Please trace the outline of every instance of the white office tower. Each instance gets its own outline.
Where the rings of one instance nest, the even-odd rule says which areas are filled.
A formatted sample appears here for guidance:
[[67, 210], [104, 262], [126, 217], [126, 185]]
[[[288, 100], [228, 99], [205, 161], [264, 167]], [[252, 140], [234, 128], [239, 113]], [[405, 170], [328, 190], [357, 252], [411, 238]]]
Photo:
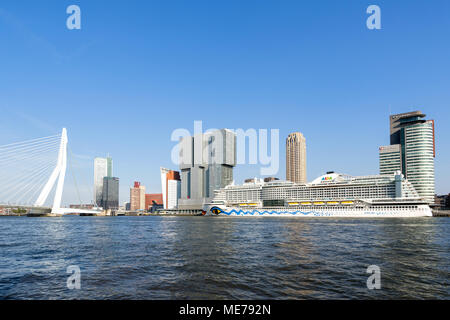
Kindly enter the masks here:
[[102, 205], [103, 180], [104, 177], [112, 177], [112, 161], [111, 157], [103, 158], [98, 157], [94, 159], [94, 201], [98, 207]]
[[181, 184], [179, 172], [170, 170], [165, 168], [161, 168], [161, 181], [162, 189], [163, 203], [164, 209], [176, 209], [178, 205], [178, 200], [181, 195]]
[[181, 195], [179, 203], [179, 207], [183, 209], [201, 209], [205, 200], [214, 196], [214, 191], [223, 188], [233, 182], [233, 168], [236, 163], [236, 135], [232, 130], [225, 129], [215, 131], [182, 138], [179, 145], [180, 149], [179, 157], [181, 176]]

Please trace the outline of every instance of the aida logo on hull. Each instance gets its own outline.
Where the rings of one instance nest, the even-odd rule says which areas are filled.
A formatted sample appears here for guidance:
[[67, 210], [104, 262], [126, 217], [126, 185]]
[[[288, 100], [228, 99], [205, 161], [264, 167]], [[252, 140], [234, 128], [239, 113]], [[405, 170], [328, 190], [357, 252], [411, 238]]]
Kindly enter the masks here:
[[323, 177], [321, 181], [324, 182], [328, 181], [332, 181], [333, 179], [333, 177], [329, 176], [327, 177]]

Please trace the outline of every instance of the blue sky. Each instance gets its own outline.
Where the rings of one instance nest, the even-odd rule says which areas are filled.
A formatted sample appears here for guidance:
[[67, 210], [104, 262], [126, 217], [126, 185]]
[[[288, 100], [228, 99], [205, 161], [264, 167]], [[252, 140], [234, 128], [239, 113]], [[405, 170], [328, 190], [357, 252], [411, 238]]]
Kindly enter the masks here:
[[[446, 0], [422, 1], [102, 1], [11, 1], [3, 0], [0, 5], [0, 145], [53, 134], [67, 126], [72, 151], [75, 155], [77, 180], [84, 201], [91, 200], [92, 168], [93, 157], [110, 154], [114, 160], [114, 174], [121, 179], [121, 201], [128, 200], [130, 183], [138, 179], [152, 192], [160, 192], [159, 166], [177, 169], [171, 162], [170, 153], [175, 143], [170, 141], [171, 132], [179, 127], [193, 131], [193, 120], [202, 120], [205, 128], [280, 129], [280, 177], [285, 178], [284, 138], [292, 131], [301, 131], [307, 139], [309, 181], [329, 170], [355, 175], [378, 174], [378, 146], [389, 144], [389, 113], [399, 113], [419, 109], [436, 121], [436, 188], [438, 193], [450, 193], [449, 173], [450, 103], [450, 2]], [[72, 4], [80, 5], [82, 15], [82, 30], [66, 29], [66, 8]], [[371, 4], [380, 5], [382, 15], [382, 30], [368, 30], [366, 8]], [[235, 168], [236, 182], [259, 174], [259, 165]], [[64, 202], [75, 202], [72, 179], [68, 175]]]

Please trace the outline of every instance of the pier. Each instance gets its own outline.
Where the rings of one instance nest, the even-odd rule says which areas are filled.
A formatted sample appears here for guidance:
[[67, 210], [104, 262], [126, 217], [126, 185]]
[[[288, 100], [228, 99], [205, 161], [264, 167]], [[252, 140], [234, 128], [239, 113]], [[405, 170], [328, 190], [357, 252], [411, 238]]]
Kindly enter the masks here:
[[150, 215], [165, 216], [202, 216], [204, 212], [200, 209], [163, 209], [161, 210], [156, 211], [156, 213]]
[[433, 208], [432, 213], [433, 213], [433, 217], [450, 217], [450, 210], [434, 210]]

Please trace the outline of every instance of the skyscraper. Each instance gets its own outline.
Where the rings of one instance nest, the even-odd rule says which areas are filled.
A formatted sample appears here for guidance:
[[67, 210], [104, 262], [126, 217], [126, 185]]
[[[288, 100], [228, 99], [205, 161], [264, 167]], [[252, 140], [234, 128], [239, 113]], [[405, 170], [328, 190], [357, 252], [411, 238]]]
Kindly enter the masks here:
[[106, 210], [110, 209], [113, 210], [117, 210], [119, 206], [119, 178], [115, 177], [104, 177], [103, 180], [102, 203], [102, 207]]
[[398, 171], [402, 171], [402, 161], [401, 144], [393, 144], [395, 145], [383, 146], [379, 147], [379, 154], [380, 174], [384, 175], [387, 174], [392, 174]]
[[[419, 111], [390, 115], [390, 135], [391, 149], [396, 149], [396, 155], [392, 154], [396, 159], [399, 152], [401, 158], [400, 162], [401, 170], [404, 175], [413, 185], [416, 190], [427, 202], [434, 203], [435, 185], [434, 167], [435, 147], [434, 120], [425, 120], [426, 115]], [[387, 159], [384, 151], [386, 147], [380, 147], [380, 173], [385, 174], [392, 174], [398, 166], [398, 161], [395, 160], [396, 165], [391, 168], [387, 167], [389, 162], [394, 163], [393, 159]]]
[[145, 205], [145, 186], [142, 186], [138, 181], [134, 182], [134, 187], [130, 188], [130, 211], [146, 210]]
[[178, 199], [181, 195], [181, 186], [180, 175], [178, 171], [173, 171], [165, 168], [161, 168], [161, 177], [162, 189], [163, 201], [164, 209], [173, 209], [177, 207], [178, 203]]
[[289, 134], [286, 140], [286, 180], [291, 181], [295, 183], [305, 184], [307, 182], [306, 159], [306, 142], [305, 138], [302, 133], [298, 132], [293, 133]]
[[110, 157], [104, 158], [100, 158], [98, 157], [94, 159], [94, 201], [97, 206], [101, 206], [102, 199], [103, 185], [103, 177], [112, 177], [112, 160]]
[[201, 208], [205, 199], [210, 198], [214, 195], [214, 191], [224, 187], [232, 183], [233, 179], [233, 168], [236, 163], [236, 134], [227, 128], [215, 131], [182, 138], [180, 142], [180, 158], [181, 184], [181, 195], [179, 203], [181, 208], [192, 209], [197, 209]]

